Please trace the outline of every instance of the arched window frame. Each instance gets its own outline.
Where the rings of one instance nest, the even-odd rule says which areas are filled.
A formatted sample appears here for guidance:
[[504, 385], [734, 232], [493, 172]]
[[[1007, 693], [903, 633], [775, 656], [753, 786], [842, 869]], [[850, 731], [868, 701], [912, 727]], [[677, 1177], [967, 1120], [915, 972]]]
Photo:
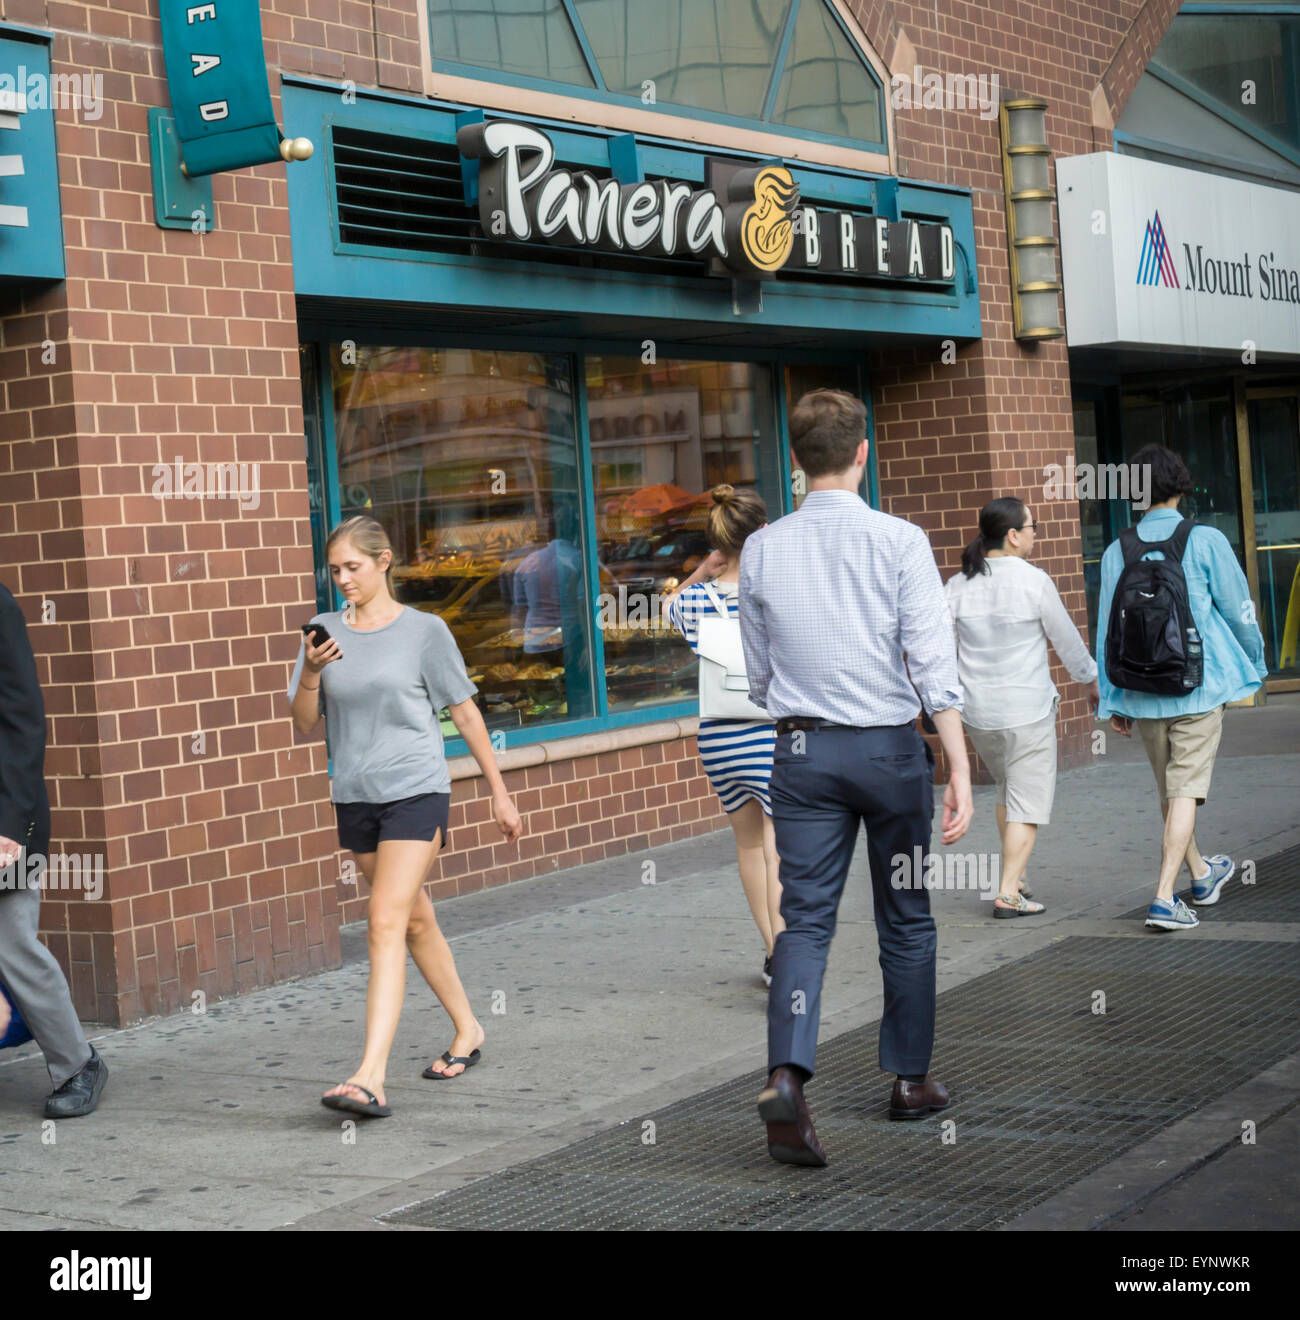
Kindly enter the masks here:
[[424, 93], [433, 99], [470, 104], [542, 118], [590, 123], [643, 135], [687, 141], [875, 173], [895, 174], [889, 71], [843, 0], [796, 0], [787, 15], [784, 32], [765, 98], [764, 113], [771, 114], [784, 72], [800, 5], [814, 3], [827, 7], [879, 89], [884, 142], [867, 142], [752, 118], [664, 103], [646, 108], [637, 96], [608, 91], [570, 0], [562, 1], [597, 86], [591, 88], [438, 59], [432, 50], [428, 0], [418, 6], [424, 75]]

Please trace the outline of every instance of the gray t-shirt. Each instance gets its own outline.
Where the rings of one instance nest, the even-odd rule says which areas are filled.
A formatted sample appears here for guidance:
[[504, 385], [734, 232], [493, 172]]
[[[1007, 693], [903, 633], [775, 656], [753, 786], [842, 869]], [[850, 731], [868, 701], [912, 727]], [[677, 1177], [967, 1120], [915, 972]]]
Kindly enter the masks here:
[[[471, 698], [478, 690], [469, 678], [451, 631], [438, 616], [406, 607], [393, 622], [375, 630], [361, 631], [346, 624], [340, 611], [314, 615], [338, 643], [342, 657], [326, 665], [319, 676], [321, 708], [326, 717], [333, 773], [330, 798], [334, 802], [390, 802], [425, 793], [451, 791], [438, 710]], [[305, 659], [305, 644], [300, 650], [287, 693], [290, 703], [296, 694]]]

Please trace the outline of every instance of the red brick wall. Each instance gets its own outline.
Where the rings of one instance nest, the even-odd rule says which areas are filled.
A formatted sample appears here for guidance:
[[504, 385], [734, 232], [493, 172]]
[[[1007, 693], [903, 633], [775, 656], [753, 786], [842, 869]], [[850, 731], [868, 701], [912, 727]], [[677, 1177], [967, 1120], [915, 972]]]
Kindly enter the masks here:
[[[973, 538], [981, 505], [998, 496], [1018, 496], [1032, 508], [1039, 526], [1034, 562], [1052, 576], [1081, 632], [1088, 636], [1077, 502], [1044, 499], [1045, 467], [1075, 452], [1068, 356], [1064, 338], [1023, 346], [1014, 339], [998, 119], [985, 119], [973, 108], [901, 108], [894, 112], [899, 175], [970, 188], [973, 202], [983, 339], [960, 349], [953, 364], [944, 364], [936, 348], [871, 355], [881, 499], [888, 511], [916, 522], [929, 532], [944, 580], [958, 571], [961, 548]], [[1103, 86], [1113, 117], [1117, 116], [1178, 7], [1177, 0], [1099, 4], [1026, 4], [1011, 0], [943, 4], [858, 0], [850, 6], [885, 58], [910, 42], [915, 62], [898, 57], [894, 72], [910, 74], [915, 64], [928, 73], [997, 75], [1002, 94], [1038, 95], [1050, 102], [1045, 127], [1054, 158], [1110, 148], [1109, 130], [1093, 127], [1093, 94]], [[1060, 730], [1064, 765], [1088, 760], [1093, 719], [1085, 693], [1057, 663], [1053, 675], [1063, 697]]]
[[[693, 737], [564, 760], [504, 773], [506, 785], [525, 820], [528, 833], [514, 845], [507, 844], [492, 819], [490, 792], [482, 777], [455, 781], [449, 835], [451, 850], [439, 860], [430, 892], [433, 901], [681, 840], [717, 829], [725, 824], [720, 802], [701, 770], [697, 744]], [[343, 921], [361, 920], [365, 913], [365, 895], [351, 895], [343, 904]]]
[[[62, 107], [56, 115], [68, 280], [55, 289], [0, 299], [0, 571], [30, 623], [47, 707], [55, 850], [103, 852], [108, 890], [101, 902], [48, 894], [43, 922], [87, 1019], [123, 1023], [188, 1007], [195, 989], [214, 997], [338, 963], [340, 918], [360, 916], [360, 900], [341, 887], [322, 743], [296, 740], [280, 699], [295, 646], [293, 631], [314, 603], [285, 167], [277, 164], [214, 177], [218, 229], [202, 237], [153, 224], [146, 109], [166, 103], [155, 0], [0, 0], [3, 19], [53, 30], [53, 71], [103, 74], [104, 116], [93, 123]], [[1043, 465], [1072, 451], [1066, 354], [1061, 342], [1023, 350], [1011, 340], [996, 124], [959, 111], [899, 113], [899, 164], [904, 175], [970, 186], [974, 193], [985, 338], [945, 368], [926, 353], [873, 355], [881, 480], [886, 506], [925, 525], [948, 572], [983, 500], [1010, 491], [1029, 497], [1045, 527], [1039, 563], [1055, 576], [1078, 620], [1083, 619], [1076, 510], [1035, 499]], [[451, 827], [455, 850], [441, 863], [433, 894], [459, 893], [715, 828], [722, 819], [691, 739], [509, 772], [531, 831], [515, 855], [494, 838], [481, 781], [459, 783]], [[1097, 86], [1116, 115], [1175, 6], [1173, 0], [1062, 5], [860, 3], [854, 9], [887, 61], [906, 37], [927, 69], [999, 70], [1006, 85], [1050, 98], [1049, 137], [1058, 155], [1107, 146], [1090, 124]], [[277, 69], [419, 92], [418, 0], [268, 0], [262, 15], [273, 96], [278, 96]], [[263, 505], [248, 513], [227, 502], [159, 501], [150, 494], [153, 464], [177, 459], [259, 463]], [[1084, 729], [1077, 700], [1066, 710], [1072, 737]]]

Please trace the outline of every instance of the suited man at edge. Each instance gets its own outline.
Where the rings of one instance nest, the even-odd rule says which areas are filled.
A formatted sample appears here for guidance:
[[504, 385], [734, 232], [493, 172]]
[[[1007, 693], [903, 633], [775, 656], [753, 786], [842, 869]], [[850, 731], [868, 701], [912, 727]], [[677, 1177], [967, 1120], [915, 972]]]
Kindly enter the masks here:
[[54, 1089], [44, 1104], [46, 1118], [82, 1117], [94, 1111], [107, 1078], [107, 1067], [83, 1032], [72, 1003], [66, 980], [53, 954], [38, 938], [41, 870], [32, 861], [48, 857], [51, 827], [49, 802], [44, 779], [45, 718], [35, 661], [22, 611], [8, 589], [0, 583], [0, 979], [43, 1052]]

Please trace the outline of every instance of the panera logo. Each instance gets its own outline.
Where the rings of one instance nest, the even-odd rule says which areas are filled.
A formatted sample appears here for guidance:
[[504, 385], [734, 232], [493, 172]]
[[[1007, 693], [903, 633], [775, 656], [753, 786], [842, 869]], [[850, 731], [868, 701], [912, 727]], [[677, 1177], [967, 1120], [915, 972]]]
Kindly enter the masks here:
[[495, 238], [620, 253], [701, 258], [717, 273], [753, 279], [795, 270], [932, 283], [951, 283], [955, 272], [955, 245], [950, 225], [843, 212], [829, 212], [800, 204], [800, 189], [790, 170], [780, 165], [738, 166], [733, 162], [708, 159], [705, 188], [670, 179], [629, 183], [555, 167], [555, 148], [548, 135], [533, 126], [507, 120], [463, 126], [456, 135], [460, 154], [479, 163], [479, 217], [485, 233]]

